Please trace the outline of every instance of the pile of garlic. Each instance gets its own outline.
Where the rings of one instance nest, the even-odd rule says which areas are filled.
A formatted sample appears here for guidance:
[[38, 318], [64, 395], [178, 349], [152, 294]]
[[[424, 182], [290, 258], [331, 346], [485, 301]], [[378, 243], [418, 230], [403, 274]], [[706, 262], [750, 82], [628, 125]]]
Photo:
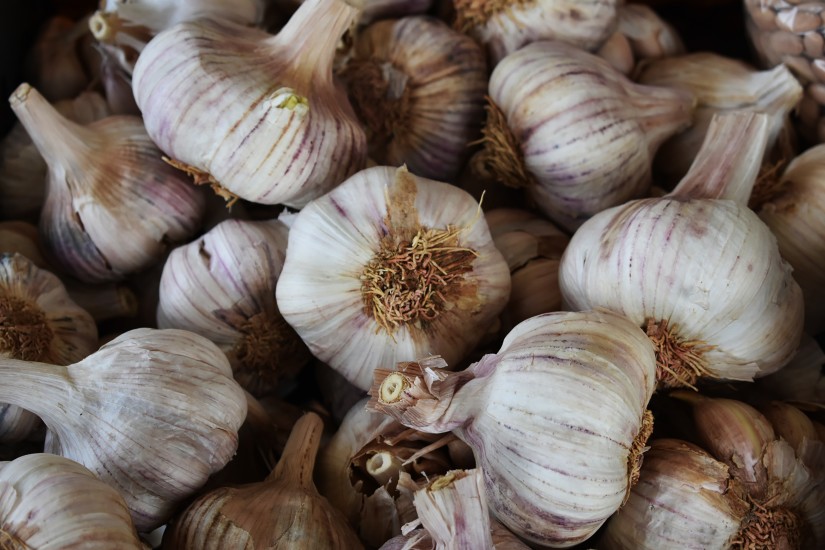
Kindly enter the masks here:
[[822, 147], [794, 136], [793, 117], [804, 91], [791, 70], [695, 50], [653, 6], [609, 0], [114, 0], [90, 3], [84, 17], [59, 15], [45, 23], [8, 104], [20, 123], [0, 140], [0, 461], [0, 539], [1, 548], [141, 548], [194, 550], [247, 548], [446, 549], [601, 548], [801, 549], [825, 547], [825, 176]]

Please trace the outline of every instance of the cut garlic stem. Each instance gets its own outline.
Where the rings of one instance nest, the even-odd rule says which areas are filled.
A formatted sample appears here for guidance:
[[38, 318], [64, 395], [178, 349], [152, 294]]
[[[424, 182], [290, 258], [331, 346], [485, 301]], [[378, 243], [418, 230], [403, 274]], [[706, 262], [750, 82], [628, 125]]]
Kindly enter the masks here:
[[387, 451], [380, 451], [372, 455], [366, 462], [366, 470], [375, 480], [380, 485], [385, 485], [389, 483], [393, 480], [398, 480], [399, 474], [403, 466], [401, 460], [396, 456]]

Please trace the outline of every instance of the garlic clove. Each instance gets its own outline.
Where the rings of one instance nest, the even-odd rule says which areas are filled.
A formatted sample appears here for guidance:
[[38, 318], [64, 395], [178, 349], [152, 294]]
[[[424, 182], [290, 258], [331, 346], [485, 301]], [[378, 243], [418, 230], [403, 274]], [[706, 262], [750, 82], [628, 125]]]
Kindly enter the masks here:
[[98, 479], [91, 471], [69, 459], [49, 454], [28, 454], [5, 464], [0, 473], [0, 538], [4, 548], [45, 550], [63, 548], [82, 548], [92, 550], [104, 550], [113, 548], [141, 550], [145, 548], [140, 541], [133, 525], [124, 499], [116, 490]]
[[637, 61], [648, 59], [657, 59], [677, 56], [685, 53], [685, 47], [678, 33], [674, 27], [664, 20], [648, 5], [637, 3], [627, 3], [619, 8], [619, 15], [618, 32], [627, 38], [630, 47]]
[[140, 55], [133, 77], [133, 89], [149, 135], [179, 166], [196, 176], [196, 183], [210, 183], [226, 195], [264, 204], [284, 204], [298, 208], [329, 190], [363, 166], [366, 152], [365, 136], [343, 91], [333, 80], [333, 60], [338, 40], [357, 15], [358, 11], [339, 0], [311, 0], [303, 4], [277, 36], [217, 19], [201, 19], [176, 25], [156, 36]]
[[103, 282], [122, 279], [129, 273], [146, 268], [159, 259], [169, 243], [180, 241], [192, 235], [198, 228], [203, 208], [202, 198], [177, 171], [166, 165], [137, 117], [119, 116], [108, 117], [86, 126], [80, 126], [63, 117], [35, 90], [27, 84], [21, 84], [9, 99], [12, 107], [49, 165], [47, 196], [40, 218], [40, 229], [44, 247], [54, 262], [71, 274], [86, 282]]
[[634, 55], [628, 38], [618, 30], [609, 37], [595, 53], [600, 57], [604, 59], [619, 72], [625, 75], [630, 75], [634, 68], [635, 64]]
[[331, 366], [359, 388], [368, 389], [375, 368], [436, 350], [455, 363], [461, 361], [475, 346], [503, 308], [510, 290], [509, 269], [493, 244], [478, 205], [468, 194], [453, 186], [410, 174], [405, 168], [375, 167], [359, 172], [331, 192], [307, 205], [297, 216], [290, 230], [287, 257], [275, 294], [283, 317], [298, 333], [316, 357]]

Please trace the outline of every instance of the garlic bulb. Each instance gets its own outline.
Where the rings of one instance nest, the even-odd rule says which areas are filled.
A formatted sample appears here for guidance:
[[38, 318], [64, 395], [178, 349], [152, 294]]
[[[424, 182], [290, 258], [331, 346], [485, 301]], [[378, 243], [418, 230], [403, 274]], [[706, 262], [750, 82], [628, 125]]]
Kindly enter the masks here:
[[122, 496], [113, 488], [99, 480], [92, 472], [72, 460], [49, 454], [28, 454], [5, 464], [0, 473], [0, 524], [0, 538], [3, 548], [14, 549], [53, 550], [75, 548], [94, 550], [108, 550], [112, 548], [142, 550], [143, 546], [139, 539]]
[[217, 347], [203, 337], [181, 330], [136, 329], [121, 335], [81, 361], [66, 367], [11, 359], [0, 359], [0, 401], [26, 407], [41, 418], [49, 429], [45, 451], [75, 460], [88, 468], [101, 479], [122, 493], [138, 531], [148, 531], [164, 523], [179, 504], [202, 486], [210, 475], [219, 470], [232, 458], [237, 446], [237, 432], [246, 415], [246, 400], [240, 387], [233, 379], [227, 359]]
[[22, 221], [0, 221], [0, 254], [6, 253], [11, 254], [15, 253], [20, 254], [28, 259], [36, 266], [41, 268], [45, 268], [47, 264], [40, 251], [37, 228], [35, 225]]
[[517, 535], [533, 544], [568, 547], [586, 540], [620, 507], [637, 476], [644, 444], [652, 429], [652, 415], [645, 409], [655, 387], [655, 359], [652, 345], [639, 328], [622, 317], [605, 311], [545, 313], [520, 323], [507, 335], [498, 354], [488, 355], [464, 371], [453, 373], [443, 370], [444, 361], [433, 357], [418, 363], [401, 363], [394, 373], [378, 369], [368, 406], [398, 419], [402, 424], [424, 431], [438, 433], [451, 431], [473, 448], [478, 466], [484, 473], [486, 493], [492, 514]]
[[21, 84], [10, 98], [12, 108], [30, 135], [49, 166], [46, 198], [40, 218], [40, 231], [46, 251], [58, 266], [85, 282], [102, 282], [121, 279], [130, 273], [146, 268], [159, 259], [169, 244], [186, 239], [198, 229], [203, 207], [202, 197], [184, 180], [182, 175], [161, 160], [160, 153], [147, 135], [139, 117], [118, 116], [108, 117], [86, 126], [77, 125], [59, 114], [38, 92], [27, 84]]
[[791, 162], [780, 177], [765, 188], [756, 187], [755, 193], [760, 195], [753, 206], [761, 219], [776, 236], [781, 254], [793, 267], [793, 276], [802, 288], [805, 302], [805, 327], [811, 334], [817, 334], [825, 330], [825, 296], [822, 291], [825, 280], [825, 179], [825, 145], [819, 145], [804, 152]]
[[523, 187], [541, 212], [567, 231], [572, 232], [588, 217], [604, 209], [643, 195], [651, 185], [651, 162], [662, 141], [689, 125], [694, 100], [692, 94], [679, 90], [639, 85], [630, 81], [601, 58], [560, 42], [535, 42], [506, 57], [493, 71], [489, 85], [490, 101], [484, 133], [484, 150], [481, 160], [499, 181], [515, 187]]
[[82, 58], [78, 55], [80, 42], [84, 35], [88, 35], [88, 25], [85, 19], [78, 22], [63, 16], [55, 16], [48, 20], [37, 38], [27, 61], [27, 77], [51, 101], [76, 97], [89, 85], [90, 79]]
[[746, 205], [759, 167], [767, 136], [767, 115], [744, 112], [718, 116], [711, 122], [705, 142], [690, 171], [672, 193], [659, 198], [640, 199], [606, 210], [587, 221], [573, 236], [561, 260], [559, 279], [565, 306], [575, 309], [604, 307], [625, 316], [646, 331], [656, 346], [660, 385], [692, 387], [700, 377], [748, 381], [781, 369], [792, 357], [802, 335], [802, 293], [791, 275], [791, 267], [782, 259], [771, 231]]
[[416, 175], [451, 182], [465, 163], [469, 151], [467, 144], [477, 137], [480, 130], [487, 80], [486, 64], [483, 52], [474, 40], [449, 28], [445, 23], [431, 17], [411, 17], [375, 23], [357, 34], [347, 63], [341, 74], [347, 83], [349, 95], [357, 114], [367, 127], [370, 158], [380, 165], [398, 166], [404, 164]]
[[222, 222], [197, 240], [173, 250], [165, 262], [159, 288], [158, 328], [178, 328], [198, 333], [216, 343], [229, 356], [235, 379], [255, 396], [273, 392], [282, 378], [294, 376], [311, 357], [303, 343], [279, 313], [275, 299], [275, 287], [282, 268], [286, 252], [288, 229], [279, 220], [255, 221], [229, 220]]
[[454, 0], [456, 15], [455, 27], [468, 33], [488, 48], [494, 65], [507, 55], [527, 44], [543, 40], [556, 40], [567, 43], [584, 50], [597, 49], [614, 31], [618, 22], [618, 7], [623, 3], [618, 0], [521, 0], [514, 2], [499, 0]]
[[766, 113], [769, 117], [768, 149], [772, 151], [789, 121], [790, 113], [798, 104], [803, 92], [802, 87], [786, 66], [780, 65], [771, 70], [759, 71], [743, 62], [712, 53], [703, 52], [652, 61], [641, 68], [636, 80], [642, 84], [683, 89], [694, 94], [697, 100], [692, 127], [668, 140], [659, 148], [654, 165], [658, 175], [668, 181], [677, 182], [686, 174], [701, 145], [714, 114], [742, 110]]
[[495, 249], [478, 204], [467, 193], [448, 184], [418, 177], [403, 168], [375, 167], [361, 171], [328, 194], [314, 201], [298, 213], [290, 230], [287, 257], [275, 291], [280, 311], [316, 356], [362, 389], [369, 389], [375, 368], [437, 351], [455, 365], [471, 351], [505, 305], [510, 289], [509, 271], [499, 252]]
[[178, 550], [241, 548], [259, 548], [291, 550], [306, 549], [310, 550], [343, 548], [356, 550], [363, 547], [339, 511], [333, 508], [316, 490], [312, 480], [313, 468], [323, 429], [322, 421], [318, 415], [308, 412], [295, 425], [279, 462], [265, 481], [234, 488], [222, 488], [203, 495], [193, 502], [164, 532], [163, 547]]
[[365, 136], [342, 89], [333, 81], [332, 68], [336, 45], [358, 13], [340, 0], [311, 0], [303, 4], [277, 36], [226, 21], [204, 19], [178, 24], [156, 36], [140, 55], [133, 77], [133, 89], [150, 137], [174, 160], [174, 164], [196, 175], [196, 182], [209, 182], [228, 193], [253, 202], [303, 207], [308, 201], [328, 191], [365, 164]]
[[[65, 365], [81, 360], [97, 349], [98, 332], [94, 320], [88, 313], [73, 302], [60, 280], [53, 274], [37, 267], [25, 257], [18, 254], [0, 254], [0, 357]], [[25, 408], [0, 403], [0, 442], [6, 443], [24, 440], [40, 424], [39, 419]]]
[[[25, 218], [35, 219], [41, 209], [46, 192], [46, 184], [47, 164], [32, 141], [22, 124], [17, 123], [0, 143], [0, 194], [4, 198], [0, 203], [0, 218], [14, 219]], [[96, 92], [84, 92], [71, 100], [62, 100], [55, 103], [54, 107], [65, 117], [80, 124], [88, 124], [112, 114], [104, 98]]]
[[760, 387], [776, 398], [801, 403], [807, 403], [825, 405], [825, 372], [821, 369], [825, 362], [825, 352], [815, 339], [803, 333], [800, 344], [792, 360], [778, 372], [759, 379]]

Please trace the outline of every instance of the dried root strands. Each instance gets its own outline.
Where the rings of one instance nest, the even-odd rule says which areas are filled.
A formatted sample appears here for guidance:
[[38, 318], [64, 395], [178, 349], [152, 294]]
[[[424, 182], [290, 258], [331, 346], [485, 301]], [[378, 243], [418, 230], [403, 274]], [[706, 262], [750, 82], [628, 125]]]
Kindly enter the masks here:
[[9, 99], [12, 108], [48, 164], [47, 195], [41, 214], [39, 227], [44, 248], [54, 263], [70, 274], [86, 282], [104, 282], [122, 279], [130, 273], [149, 267], [160, 258], [170, 244], [186, 239], [198, 229], [203, 209], [203, 199], [180, 174], [161, 160], [159, 151], [146, 133], [140, 117], [111, 116], [82, 127], [60, 115], [38, 92], [27, 84], [21, 84]]
[[694, 101], [691, 93], [680, 90], [634, 84], [601, 58], [560, 42], [535, 42], [508, 56], [494, 70], [489, 83], [490, 97], [480, 160], [498, 181], [514, 187], [524, 187], [528, 196], [542, 213], [571, 233], [587, 218], [604, 209], [644, 195], [651, 185], [651, 166], [654, 154], [664, 140], [689, 125]]
[[226, 352], [232, 365], [235, 379], [255, 396], [273, 392], [282, 379], [293, 377], [312, 357], [299, 337], [280, 315], [275, 299], [275, 288], [284, 263], [288, 228], [279, 220], [257, 221], [229, 220], [222, 222], [198, 239], [172, 251], [165, 263], [160, 282], [158, 312], [158, 327], [190, 330], [208, 338]]
[[495, 248], [477, 202], [467, 193], [451, 185], [415, 176], [404, 168], [374, 167], [360, 172], [323, 197], [312, 202], [297, 215], [290, 230], [287, 257], [276, 291], [279, 310], [316, 356], [363, 390], [369, 388], [375, 368], [438, 350], [455, 365], [471, 351], [504, 307], [510, 290], [509, 270], [500, 253]]
[[317, 492], [312, 480], [315, 459], [324, 426], [319, 416], [310, 412], [301, 417], [295, 424], [279, 462], [265, 481], [233, 488], [221, 488], [199, 497], [174, 521], [164, 534], [163, 547], [176, 550], [222, 550], [228, 548], [264, 548], [276, 550], [321, 550], [348, 549], [357, 550], [363, 547], [341, 513]]
[[93, 550], [109, 550], [115, 548], [125, 550], [141, 550], [145, 548], [139, 539], [123, 498], [115, 489], [99, 480], [92, 472], [72, 460], [51, 454], [29, 454], [4, 464], [0, 476], [0, 547], [10, 550], [54, 550], [74, 548]]
[[529, 43], [544, 40], [557, 40], [585, 50], [593, 50], [599, 47], [614, 31], [618, 22], [618, 7], [623, 3], [616, 0], [455, 0], [456, 28], [471, 35], [488, 48], [493, 64], [498, 63], [502, 58]]
[[209, 183], [225, 194], [264, 204], [284, 204], [298, 208], [326, 192], [365, 165], [366, 137], [343, 91], [333, 80], [333, 60], [338, 41], [359, 13], [341, 0], [310, 0], [304, 3], [277, 35], [216, 19], [205, 19], [179, 24], [159, 34], [143, 51], [134, 70], [133, 89], [149, 135], [176, 165], [195, 175], [197, 183]]
[[234, 380], [226, 357], [216, 346], [201, 336], [181, 330], [136, 329], [119, 336], [83, 360], [66, 367], [11, 359], [0, 359], [0, 401], [26, 407], [40, 417], [49, 429], [44, 450], [80, 462], [101, 479], [122, 492], [138, 531], [149, 531], [163, 524], [179, 504], [203, 485], [209, 476], [224, 467], [234, 454], [238, 444], [237, 433], [246, 415], [246, 401], [242, 389]]
[[605, 211], [588, 220], [574, 235], [562, 258], [559, 279], [565, 305], [573, 309], [604, 307], [623, 315], [645, 329], [656, 345], [660, 384], [666, 387], [695, 387], [697, 380], [704, 377], [743, 381], [775, 372], [791, 360], [802, 335], [802, 294], [768, 227], [746, 206], [759, 166], [767, 135], [765, 114], [744, 113], [717, 116], [711, 124], [703, 147], [688, 174], [672, 193], [663, 197], [637, 200]]
[[[464, 371], [453, 373], [443, 370], [444, 361], [436, 357], [413, 363], [400, 363], [396, 372], [377, 370], [368, 407], [386, 413], [407, 426], [434, 433], [452, 432], [474, 449], [478, 467], [484, 472], [486, 495], [493, 514], [517, 535], [534, 544], [568, 547], [586, 540], [625, 501], [653, 422], [645, 409], [655, 386], [655, 359], [652, 345], [641, 329], [619, 316], [602, 310], [576, 313], [553, 313], [536, 316], [516, 326], [505, 339], [499, 354], [487, 356]], [[612, 410], [608, 418], [602, 412]]]
[[474, 40], [449, 28], [446, 24], [433, 17], [413, 17], [377, 22], [357, 34], [350, 57], [341, 73], [356, 112], [367, 128], [370, 159], [380, 165], [397, 166], [404, 164], [415, 174], [441, 181], [453, 181], [466, 160], [469, 151], [467, 144], [476, 138], [480, 130], [487, 80], [486, 62], [482, 51]]

